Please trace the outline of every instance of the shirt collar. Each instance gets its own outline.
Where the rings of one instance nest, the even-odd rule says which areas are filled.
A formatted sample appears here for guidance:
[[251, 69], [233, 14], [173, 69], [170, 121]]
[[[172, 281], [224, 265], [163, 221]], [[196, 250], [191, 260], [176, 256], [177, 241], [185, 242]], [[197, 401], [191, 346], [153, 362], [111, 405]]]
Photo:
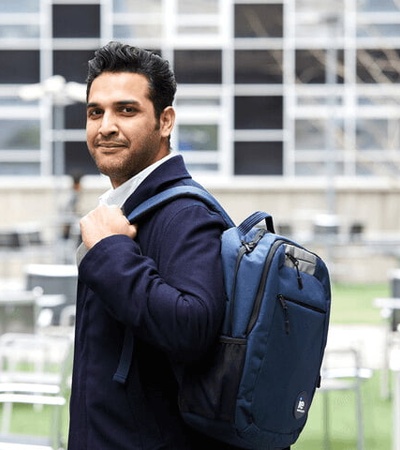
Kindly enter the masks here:
[[169, 154], [147, 167], [130, 179], [115, 189], [111, 188], [99, 197], [99, 203], [107, 205], [116, 205], [120, 207], [124, 204], [127, 199], [132, 195], [141, 183], [158, 167], [169, 159], [176, 155], [176, 152], [170, 152]]

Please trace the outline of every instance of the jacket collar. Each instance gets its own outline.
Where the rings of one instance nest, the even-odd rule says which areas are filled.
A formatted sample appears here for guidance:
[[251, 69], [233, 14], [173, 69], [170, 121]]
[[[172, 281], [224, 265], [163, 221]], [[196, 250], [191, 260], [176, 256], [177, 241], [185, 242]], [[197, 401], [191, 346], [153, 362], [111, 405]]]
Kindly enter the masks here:
[[166, 161], [154, 170], [138, 187], [135, 191], [125, 202], [123, 206], [124, 213], [128, 214], [137, 206], [147, 199], [164, 190], [172, 186], [178, 185], [191, 184], [192, 179], [185, 166], [183, 159], [181, 155], [176, 155]]

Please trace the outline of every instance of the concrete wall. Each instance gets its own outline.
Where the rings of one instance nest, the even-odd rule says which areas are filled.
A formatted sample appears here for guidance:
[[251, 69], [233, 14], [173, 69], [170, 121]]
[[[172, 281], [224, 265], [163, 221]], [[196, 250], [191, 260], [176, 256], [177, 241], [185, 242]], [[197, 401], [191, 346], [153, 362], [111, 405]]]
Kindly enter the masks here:
[[[316, 250], [329, 260], [335, 277], [344, 281], [379, 281], [387, 279], [388, 271], [397, 266], [398, 245], [400, 237], [400, 180], [361, 180], [337, 179], [333, 190], [327, 191], [326, 180], [313, 179], [243, 178], [228, 180], [212, 180], [204, 178], [197, 178], [217, 197], [237, 224], [254, 210], [264, 210], [273, 215], [277, 227], [288, 224], [293, 228], [294, 236], [312, 249]], [[2, 177], [0, 181], [1, 230], [27, 225], [39, 227], [48, 241], [52, 241], [57, 234], [61, 219], [60, 207], [66, 200], [71, 181], [66, 177], [56, 181], [45, 178], [12, 178]], [[334, 203], [336, 213], [339, 223], [339, 245], [332, 246], [320, 240], [316, 240], [313, 234], [315, 220], [322, 214], [329, 212], [328, 202]], [[80, 202], [82, 214], [96, 206], [99, 195], [110, 187], [106, 177], [85, 177], [83, 181], [82, 197]], [[363, 240], [346, 247], [349, 227], [356, 222], [364, 225]], [[379, 242], [383, 239], [385, 246]]]

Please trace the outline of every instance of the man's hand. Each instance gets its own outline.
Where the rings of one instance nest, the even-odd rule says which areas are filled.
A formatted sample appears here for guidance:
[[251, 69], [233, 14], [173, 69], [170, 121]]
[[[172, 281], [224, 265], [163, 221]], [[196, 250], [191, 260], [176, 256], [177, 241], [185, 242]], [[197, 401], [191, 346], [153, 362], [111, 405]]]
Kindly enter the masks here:
[[81, 219], [80, 226], [83, 242], [88, 249], [92, 248], [97, 243], [104, 238], [113, 235], [120, 234], [128, 236], [132, 239], [136, 237], [137, 231], [136, 226], [130, 224], [127, 218], [123, 214], [121, 209], [115, 205], [112, 206], [100, 205]]

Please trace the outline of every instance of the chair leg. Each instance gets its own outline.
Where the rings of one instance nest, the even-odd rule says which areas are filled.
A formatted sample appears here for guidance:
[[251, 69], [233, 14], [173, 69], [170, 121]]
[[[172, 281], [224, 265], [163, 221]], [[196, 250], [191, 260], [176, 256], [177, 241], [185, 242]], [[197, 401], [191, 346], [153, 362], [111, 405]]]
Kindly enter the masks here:
[[363, 420], [362, 399], [361, 390], [361, 386], [360, 382], [357, 382], [356, 391], [356, 398], [357, 430], [358, 435], [357, 438], [357, 450], [364, 450], [364, 437]]
[[322, 395], [323, 403], [323, 415], [324, 437], [324, 450], [330, 450], [330, 432], [329, 425], [330, 427], [329, 406], [329, 396], [328, 392], [324, 392]]
[[391, 330], [387, 329], [385, 335], [385, 341], [383, 355], [383, 367], [381, 373], [381, 397], [384, 399], [390, 399], [391, 395], [391, 388], [390, 383], [391, 385], [389, 366], [390, 352], [392, 341]]
[[4, 403], [3, 406], [2, 410], [1, 429], [1, 433], [6, 434], [9, 432], [11, 424], [11, 420], [13, 405], [12, 403]]

